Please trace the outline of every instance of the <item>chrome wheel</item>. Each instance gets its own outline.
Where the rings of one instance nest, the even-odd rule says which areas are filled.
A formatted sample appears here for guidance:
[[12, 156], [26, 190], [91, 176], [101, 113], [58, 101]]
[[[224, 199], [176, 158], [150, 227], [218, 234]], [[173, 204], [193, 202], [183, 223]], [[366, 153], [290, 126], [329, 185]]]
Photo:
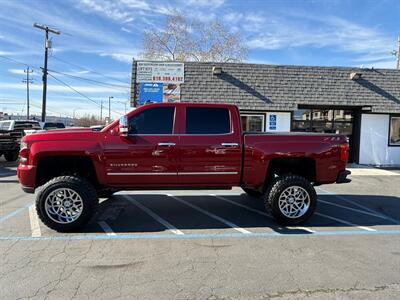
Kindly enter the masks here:
[[83, 208], [83, 201], [81, 197], [78, 193], [71, 189], [67, 188], [60, 188], [51, 192], [47, 197], [45, 201], [45, 209], [47, 216], [55, 222], [62, 224], [68, 224], [73, 222], [79, 218], [82, 212]]
[[304, 215], [308, 210], [310, 206], [310, 197], [307, 191], [303, 188], [299, 186], [291, 186], [287, 188], [280, 194], [278, 202], [279, 209], [283, 215], [289, 218], [298, 218]]

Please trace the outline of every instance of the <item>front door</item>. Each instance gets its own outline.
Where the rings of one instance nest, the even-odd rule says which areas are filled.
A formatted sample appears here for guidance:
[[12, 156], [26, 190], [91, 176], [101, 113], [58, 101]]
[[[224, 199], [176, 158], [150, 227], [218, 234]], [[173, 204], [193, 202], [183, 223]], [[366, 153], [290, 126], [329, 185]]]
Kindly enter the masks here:
[[240, 182], [241, 166], [241, 136], [239, 126], [238, 114], [225, 107], [212, 108], [197, 106], [186, 106], [185, 123], [185, 131], [180, 137], [180, 164], [178, 172], [179, 183], [185, 184], [219, 186], [226, 185], [236, 185]]
[[106, 174], [109, 184], [124, 185], [133, 187], [147, 185], [160, 185], [177, 184], [178, 146], [179, 139], [177, 135], [174, 135], [174, 126], [175, 106], [168, 106], [164, 107], [150, 107], [142, 110], [129, 118], [129, 137], [114, 136], [105, 142]]

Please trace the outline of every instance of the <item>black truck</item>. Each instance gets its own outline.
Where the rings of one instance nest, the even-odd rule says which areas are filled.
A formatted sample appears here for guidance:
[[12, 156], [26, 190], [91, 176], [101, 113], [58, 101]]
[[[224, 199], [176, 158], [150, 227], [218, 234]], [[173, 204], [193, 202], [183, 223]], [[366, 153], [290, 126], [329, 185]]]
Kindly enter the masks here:
[[20, 140], [22, 136], [22, 133], [18, 132], [12, 132], [8, 131], [0, 130], [0, 158], [3, 154], [5, 158], [8, 162], [15, 161], [17, 160], [20, 148]]

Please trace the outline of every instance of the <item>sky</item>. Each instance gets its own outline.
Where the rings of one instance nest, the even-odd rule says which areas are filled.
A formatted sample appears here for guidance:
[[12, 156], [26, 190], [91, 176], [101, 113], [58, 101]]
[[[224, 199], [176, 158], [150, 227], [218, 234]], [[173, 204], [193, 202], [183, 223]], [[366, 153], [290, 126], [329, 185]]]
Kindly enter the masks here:
[[240, 32], [249, 49], [249, 56], [246, 62], [272, 64], [395, 68], [395, 56], [389, 53], [397, 47], [397, 37], [400, 33], [400, 0], [326, 0], [322, 1], [312, 0], [152, 0], [28, 0], [0, 0], [0, 112], [26, 114], [26, 84], [22, 82], [26, 75], [23, 70], [29, 66], [34, 72], [30, 75], [34, 82], [30, 85], [31, 113], [40, 114], [42, 91], [41, 71], [44, 55], [44, 32], [32, 26], [34, 22], [48, 25], [58, 29], [61, 35], [51, 35], [53, 46], [49, 55], [49, 70], [53, 71], [48, 78], [47, 115], [80, 116], [87, 114], [100, 115], [100, 105], [103, 100], [103, 116], [108, 115], [108, 97], [112, 96], [111, 105], [113, 119], [125, 112], [125, 105], [129, 110], [129, 95], [132, 59], [140, 59], [144, 30], [162, 28], [166, 18], [175, 8], [191, 19], [203, 21], [219, 20], [233, 32]]

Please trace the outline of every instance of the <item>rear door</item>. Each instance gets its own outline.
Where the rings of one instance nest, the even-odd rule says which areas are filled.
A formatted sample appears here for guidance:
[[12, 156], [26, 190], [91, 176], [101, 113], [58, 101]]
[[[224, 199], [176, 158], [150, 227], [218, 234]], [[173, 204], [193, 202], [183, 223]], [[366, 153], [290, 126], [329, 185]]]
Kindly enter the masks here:
[[234, 107], [218, 106], [198, 106], [194, 105], [185, 107], [184, 120], [184, 131], [180, 138], [180, 163], [178, 171], [178, 179], [180, 184], [203, 185], [234, 185], [240, 183], [241, 165], [241, 134], [239, 125], [238, 114]]

